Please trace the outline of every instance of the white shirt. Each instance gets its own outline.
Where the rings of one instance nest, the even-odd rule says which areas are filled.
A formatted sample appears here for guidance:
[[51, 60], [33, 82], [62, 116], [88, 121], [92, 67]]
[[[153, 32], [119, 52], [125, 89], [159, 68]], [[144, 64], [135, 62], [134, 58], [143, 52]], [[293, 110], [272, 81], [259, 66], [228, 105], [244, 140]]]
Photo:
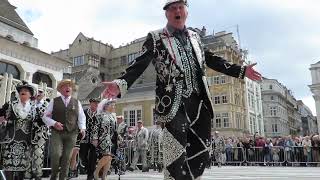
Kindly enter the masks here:
[[25, 119], [29, 113], [31, 109], [31, 107], [30, 100], [28, 100], [27, 103], [26, 101], [24, 106], [20, 100], [19, 98], [18, 104], [16, 104], [15, 110], [16, 108], [16, 113], [23, 119]]
[[[42, 118], [44, 123], [48, 126], [55, 126], [53, 125], [57, 122], [56, 121], [52, 119], [53, 104], [53, 100], [51, 100], [46, 110], [45, 110], [43, 118]], [[78, 116], [78, 125], [79, 129], [83, 130], [86, 129], [86, 117], [83, 110], [81, 103], [78, 100], [78, 111], [79, 109]], [[68, 105], [69, 101], [70, 103], [71, 96], [70, 96], [66, 98], [62, 95], [60, 96], [65, 105]]]
[[44, 100], [42, 98], [40, 101], [36, 100], [36, 104], [38, 108], [41, 107], [44, 102]]

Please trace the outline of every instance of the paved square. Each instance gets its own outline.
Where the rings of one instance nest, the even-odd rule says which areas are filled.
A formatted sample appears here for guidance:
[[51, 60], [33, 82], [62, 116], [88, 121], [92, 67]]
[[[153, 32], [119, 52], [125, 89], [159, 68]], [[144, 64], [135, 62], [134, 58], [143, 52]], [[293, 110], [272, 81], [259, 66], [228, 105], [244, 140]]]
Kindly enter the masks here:
[[[227, 167], [218, 168], [213, 166], [211, 169], [206, 169], [204, 174], [201, 180], [320, 180], [320, 167], [260, 167], [250, 166], [242, 167], [244, 166], [237, 167], [229, 166]], [[126, 172], [126, 174], [121, 176], [121, 180], [163, 180], [163, 174], [152, 171], [148, 173], [143, 173], [140, 171], [136, 171], [134, 172]], [[118, 176], [113, 174], [108, 176], [107, 180], [118, 180]], [[75, 179], [82, 180], [86, 180], [86, 176], [82, 175], [80, 177]]]

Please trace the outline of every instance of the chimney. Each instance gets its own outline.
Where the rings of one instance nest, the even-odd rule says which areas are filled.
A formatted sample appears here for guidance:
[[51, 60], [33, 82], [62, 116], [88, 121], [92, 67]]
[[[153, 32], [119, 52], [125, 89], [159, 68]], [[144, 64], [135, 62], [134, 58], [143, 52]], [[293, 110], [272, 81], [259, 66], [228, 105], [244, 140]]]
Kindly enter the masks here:
[[205, 26], [203, 26], [201, 31], [200, 36], [202, 36], [202, 37], [206, 36], [206, 30]]

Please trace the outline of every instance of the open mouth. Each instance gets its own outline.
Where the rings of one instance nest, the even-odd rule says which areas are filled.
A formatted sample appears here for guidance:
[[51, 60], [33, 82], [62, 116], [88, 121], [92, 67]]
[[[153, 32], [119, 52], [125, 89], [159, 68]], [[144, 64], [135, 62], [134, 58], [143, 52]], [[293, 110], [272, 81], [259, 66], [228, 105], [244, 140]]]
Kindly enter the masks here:
[[67, 93], [71, 92], [69, 91], [71, 90], [66, 90]]
[[182, 17], [178, 15], [176, 16], [175, 17], [176, 20], [180, 20], [181, 18]]
[[25, 93], [21, 93], [21, 95], [27, 95]]

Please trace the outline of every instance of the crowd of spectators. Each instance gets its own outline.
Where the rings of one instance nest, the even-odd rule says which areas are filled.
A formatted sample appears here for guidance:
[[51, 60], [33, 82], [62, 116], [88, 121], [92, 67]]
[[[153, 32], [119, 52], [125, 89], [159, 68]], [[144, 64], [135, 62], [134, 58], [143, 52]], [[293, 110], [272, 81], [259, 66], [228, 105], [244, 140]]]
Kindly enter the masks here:
[[[260, 136], [256, 134], [257, 135], [246, 137], [223, 137], [225, 144], [225, 149], [223, 155], [223, 164], [228, 165], [256, 165], [279, 166], [316, 166], [320, 165], [320, 136], [316, 134], [309, 136], [298, 136], [292, 137], [291, 135], [283, 137], [268, 138]], [[214, 156], [212, 156], [212, 163], [216, 162]], [[212, 153], [213, 155], [216, 147], [212, 147]]]

